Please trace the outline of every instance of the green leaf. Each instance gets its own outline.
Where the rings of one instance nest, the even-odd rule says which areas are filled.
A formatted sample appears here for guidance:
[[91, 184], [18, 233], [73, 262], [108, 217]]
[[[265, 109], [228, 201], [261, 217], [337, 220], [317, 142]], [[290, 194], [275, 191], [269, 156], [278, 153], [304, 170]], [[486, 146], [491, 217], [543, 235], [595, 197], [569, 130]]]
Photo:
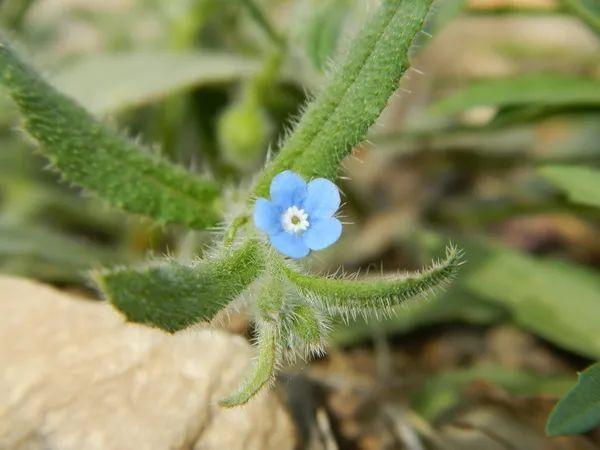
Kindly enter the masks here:
[[548, 166], [540, 169], [540, 174], [558, 188], [566, 193], [571, 201], [600, 208], [600, 170], [595, 168], [579, 166]]
[[122, 258], [118, 252], [94, 244], [59, 232], [48, 228], [20, 223], [0, 223], [0, 271], [17, 275], [38, 278], [45, 280], [67, 282], [82, 282], [85, 278], [85, 271], [103, 264], [119, 262]]
[[546, 433], [551, 436], [580, 434], [591, 430], [600, 425], [600, 362], [591, 366], [579, 375], [579, 379], [577, 383], [557, 404], [549, 416], [546, 426]]
[[212, 182], [194, 177], [184, 170], [146, 152], [107, 126], [98, 122], [81, 107], [49, 86], [35, 71], [17, 57], [7, 44], [0, 42], [0, 80], [19, 107], [25, 119], [25, 127], [40, 144], [42, 150], [56, 169], [60, 170], [66, 178], [96, 194], [111, 204], [131, 212], [148, 215], [163, 223], [178, 223], [194, 228], [205, 228], [216, 224], [221, 219], [217, 203], [219, 192], [218, 187]]
[[435, 421], [440, 415], [457, 406], [465, 397], [464, 392], [466, 388], [474, 383], [482, 381], [498, 386], [512, 395], [521, 397], [544, 396], [553, 396], [557, 397], [564, 394], [572, 384], [573, 378], [569, 376], [555, 375], [543, 375], [527, 371], [517, 370], [496, 365], [487, 364], [478, 366], [444, 372], [429, 379], [425, 384], [412, 398], [413, 407], [417, 413], [429, 421]]
[[396, 307], [416, 297], [422, 296], [447, 283], [453, 278], [462, 262], [462, 252], [454, 247], [448, 247], [444, 261], [434, 264], [428, 269], [420, 272], [387, 278], [368, 280], [354, 280], [325, 278], [301, 274], [287, 267], [283, 270], [286, 276], [297, 288], [300, 292], [312, 302], [325, 308], [334, 314], [351, 315], [358, 313], [368, 313], [383, 314], [392, 313]]
[[600, 3], [596, 0], [561, 0], [563, 7], [583, 21], [594, 32], [600, 37]]
[[26, 17], [31, 8], [36, 2], [36, 0], [15, 0], [9, 1], [2, 2], [0, 9], [2, 13], [2, 23], [12, 30], [22, 31], [21, 30]]
[[240, 385], [236, 391], [229, 396], [220, 400], [219, 404], [224, 407], [233, 407], [245, 404], [267, 384], [273, 379], [276, 366], [277, 358], [279, 352], [278, 347], [278, 334], [275, 328], [269, 325], [261, 325], [258, 330], [257, 346], [258, 348], [258, 355], [253, 368], [248, 378]]
[[51, 79], [57, 88], [73, 98], [93, 112], [104, 114], [142, 105], [153, 102], [179, 91], [202, 85], [224, 83], [251, 76], [260, 68], [256, 62], [234, 55], [209, 52], [131, 51], [122, 53], [100, 54], [89, 56], [62, 70]]
[[[2, 214], [11, 220], [33, 224], [43, 223], [62, 230], [84, 230], [91, 235], [98, 234], [105, 236], [115, 236], [123, 232], [126, 224], [123, 215], [114, 210], [102, 206], [94, 199], [76, 195], [57, 186], [37, 181], [32, 177], [21, 177], [13, 175], [20, 172], [19, 167], [13, 166], [11, 170], [7, 171], [8, 175], [0, 175], [0, 196], [2, 200]], [[22, 150], [18, 153], [23, 155]]]
[[317, 69], [322, 70], [326, 69], [327, 64], [337, 48], [338, 41], [344, 20], [349, 10], [349, 5], [347, 0], [328, 0], [317, 5], [312, 16], [308, 20], [308, 25], [306, 31], [306, 51], [309, 58], [312, 63]]
[[255, 187], [254, 192], [257, 196], [266, 197], [273, 176], [287, 169], [292, 169], [307, 179], [314, 177], [334, 178], [338, 171], [341, 160], [350, 153], [351, 149], [365, 137], [367, 130], [379, 116], [391, 96], [397, 88], [399, 80], [408, 68], [408, 52], [415, 35], [421, 30], [432, 0], [385, 0], [354, 41], [345, 63], [340, 66], [322, 92], [307, 108], [305, 113], [277, 156], [266, 168]]
[[443, 99], [431, 107], [431, 113], [445, 115], [454, 114], [476, 106], [484, 105], [501, 107], [533, 105], [538, 106], [600, 106], [600, 81], [594, 79], [554, 74], [530, 74], [497, 79], [491, 79], [473, 83], [453, 94]]
[[[435, 126], [417, 129], [410, 129], [388, 133], [374, 133], [369, 136], [369, 140], [380, 151], [398, 154], [416, 153], [426, 148], [430, 151], [453, 152], [457, 151], [506, 158], [527, 158], [527, 161], [535, 161], [558, 164], [564, 161], [578, 161], [597, 160], [600, 155], [600, 149], [597, 143], [600, 138], [600, 114], [592, 112], [586, 114], [580, 112], [576, 114], [565, 114], [534, 125], [530, 123], [515, 123], [509, 126], [495, 127], [496, 119], [487, 126], [455, 126], [443, 127]], [[539, 131], [548, 127], [560, 126], [562, 132], [560, 136], [549, 140], [539, 141]]]
[[114, 306], [126, 315], [127, 320], [159, 328], [169, 332], [174, 332], [199, 322], [210, 320], [249, 286], [264, 270], [264, 257], [259, 243], [252, 240], [227, 254], [191, 265], [185, 265], [174, 261], [152, 265], [144, 268], [123, 268], [99, 272], [93, 275], [101, 290]]
[[[483, 247], [479, 245], [466, 246], [470, 260], [461, 279], [461, 284], [477, 295], [506, 307], [511, 313], [515, 321], [523, 327], [562, 347], [592, 358], [600, 358], [600, 334], [598, 330], [598, 317], [600, 317], [600, 277], [597, 272], [569, 263], [556, 260], [545, 260], [532, 257], [497, 246], [490, 245]], [[482, 257], [476, 256], [478, 246]]]

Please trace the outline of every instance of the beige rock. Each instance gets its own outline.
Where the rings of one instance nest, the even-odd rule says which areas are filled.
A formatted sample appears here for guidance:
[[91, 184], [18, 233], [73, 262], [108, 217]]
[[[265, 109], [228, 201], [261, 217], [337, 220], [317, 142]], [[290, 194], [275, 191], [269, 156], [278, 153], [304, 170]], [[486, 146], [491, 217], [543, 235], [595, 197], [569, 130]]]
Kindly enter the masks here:
[[74, 297], [32, 281], [0, 276], [0, 449], [118, 450], [213, 449], [286, 449], [294, 447], [294, 432], [290, 419], [272, 392], [263, 393], [243, 408], [223, 409], [217, 405], [218, 398], [232, 390], [243, 375], [253, 353], [244, 339], [215, 330], [199, 330], [170, 335], [145, 327], [125, 323], [122, 317], [107, 304]]

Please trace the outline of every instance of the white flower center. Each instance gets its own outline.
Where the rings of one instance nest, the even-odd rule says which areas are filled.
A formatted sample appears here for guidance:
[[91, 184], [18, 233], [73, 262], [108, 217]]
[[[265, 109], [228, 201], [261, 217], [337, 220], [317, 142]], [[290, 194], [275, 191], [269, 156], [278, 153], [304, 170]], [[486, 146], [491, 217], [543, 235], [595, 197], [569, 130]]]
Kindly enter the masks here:
[[304, 210], [299, 208], [295, 206], [290, 206], [283, 214], [281, 218], [282, 227], [285, 231], [289, 233], [294, 234], [300, 233], [308, 229], [309, 226], [308, 215]]

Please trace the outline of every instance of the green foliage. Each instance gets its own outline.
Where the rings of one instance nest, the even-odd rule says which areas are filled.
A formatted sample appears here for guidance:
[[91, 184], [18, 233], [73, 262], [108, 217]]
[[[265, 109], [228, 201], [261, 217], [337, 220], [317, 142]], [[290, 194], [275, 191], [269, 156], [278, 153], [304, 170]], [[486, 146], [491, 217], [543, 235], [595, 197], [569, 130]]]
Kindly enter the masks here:
[[281, 280], [271, 274], [272, 275], [264, 279], [257, 295], [256, 305], [257, 304], [259, 316], [262, 321], [275, 323], [281, 319], [281, 313], [285, 300], [285, 285]]
[[546, 426], [546, 431], [548, 435], [552, 436], [578, 434], [584, 433], [591, 430], [600, 424], [600, 362], [591, 366], [579, 375], [579, 379], [577, 383], [558, 403], [553, 410], [548, 419]]
[[[455, 292], [460, 294], [465, 302], [474, 302], [472, 297], [479, 302], [485, 302], [497, 307], [496, 318], [501, 317], [503, 312], [523, 328], [559, 346], [580, 355], [596, 359], [600, 357], [600, 340], [596, 318], [600, 313], [600, 279], [594, 269], [557, 259], [535, 257], [513, 250], [487, 239], [460, 237], [453, 236], [465, 250], [468, 260], [461, 269], [461, 275], [448, 294], [453, 296]], [[440, 250], [445, 238], [436, 234], [419, 231], [413, 239], [422, 241], [422, 245], [432, 252]], [[491, 310], [490, 319], [495, 319]]]
[[385, 0], [351, 45], [352, 50], [345, 61], [336, 71], [329, 82], [313, 102], [308, 105], [306, 111], [292, 134], [287, 140], [275, 160], [268, 164], [255, 186], [254, 193], [258, 196], [266, 197], [272, 177], [287, 169], [291, 169], [308, 179], [315, 177], [335, 178], [341, 161], [365, 136], [367, 130], [379, 116], [391, 96], [397, 88], [399, 80], [408, 68], [408, 51], [415, 36], [421, 29], [432, 0]]
[[476, 106], [485, 105], [502, 107], [513, 106], [591, 106], [600, 106], [600, 81], [588, 78], [551, 74], [544, 74], [522, 75], [504, 78], [485, 80], [467, 85], [466, 87], [434, 104], [431, 108], [432, 113], [443, 115], [454, 114]]
[[[108, 126], [101, 123], [69, 97], [53, 89], [33, 69], [19, 59], [6, 43], [0, 45], [0, 79], [23, 114], [27, 131], [41, 144], [42, 151], [65, 178], [126, 211], [148, 215], [160, 223], [174, 223], [200, 229], [216, 225], [225, 216], [230, 226], [209, 257], [188, 265], [171, 259], [138, 267], [123, 267], [95, 272], [93, 277], [108, 300], [130, 321], [175, 332], [202, 321], [209, 321], [234, 301], [249, 300], [257, 335], [258, 358], [248, 378], [221, 405], [228, 407], [244, 404], [274, 378], [275, 371], [285, 362], [322, 353], [333, 315], [390, 314], [398, 312], [397, 306], [449, 283], [461, 264], [461, 251], [449, 247], [445, 259], [424, 271], [384, 279], [354, 280], [322, 278], [301, 273], [265, 243], [257, 240], [248, 210], [237, 211], [238, 192], [228, 193], [227, 202], [220, 198], [221, 185], [198, 178], [135, 145]], [[279, 82], [279, 71], [287, 44], [253, 0], [242, 0], [242, 4], [271, 39], [277, 48], [259, 73], [251, 61], [217, 55], [163, 52], [110, 54], [85, 61], [56, 77], [59, 85], [94, 112], [112, 112], [143, 105], [189, 87], [247, 77], [241, 101], [226, 109], [220, 123], [201, 130], [207, 140], [219, 141], [225, 152], [220, 156], [244, 169], [262, 150], [267, 132], [262, 112], [274, 84]], [[346, 59], [304, 115], [279, 153], [258, 178], [253, 194], [265, 195], [273, 176], [288, 168], [309, 179], [315, 176], [335, 178], [341, 162], [362, 139], [383, 110], [408, 67], [409, 49], [428, 13], [431, 0], [385, 0], [352, 45]], [[336, 0], [337, 14], [323, 14], [327, 26], [315, 28], [313, 58], [321, 66], [333, 49], [343, 15]], [[178, 46], [194, 42], [195, 34], [183, 21], [173, 37]], [[211, 167], [224, 179], [232, 173], [219, 157], [210, 159]], [[165, 110], [171, 121], [185, 114], [179, 104]], [[216, 100], [203, 125], [222, 109], [225, 100]], [[192, 253], [185, 240], [179, 254]], [[197, 104], [190, 101], [190, 112]]]
[[0, 10], [2, 14], [2, 21], [8, 28], [15, 29], [20, 29], [28, 12], [35, 2], [35, 0], [10, 0], [1, 3]]
[[548, 166], [540, 169], [540, 174], [561, 190], [567, 193], [569, 199], [573, 202], [600, 208], [600, 170], [589, 167], [579, 166]]
[[528, 397], [535, 396], [559, 396], [564, 394], [572, 384], [573, 380], [571, 376], [543, 375], [521, 370], [511, 369], [496, 365], [481, 365], [442, 373], [429, 379], [422, 388], [414, 397], [412, 401], [414, 410], [429, 421], [435, 421], [439, 416], [457, 406], [464, 397], [464, 390], [471, 384], [483, 381], [499, 387], [512, 395]]
[[89, 56], [62, 70], [51, 80], [57, 88], [67, 94], [94, 113], [104, 114], [122, 110], [154, 102], [174, 93], [199, 86], [223, 83], [249, 77], [257, 71], [259, 66], [256, 62], [233, 55], [211, 52], [132, 51], [116, 53], [100, 54]]
[[600, 4], [595, 0], [560, 0], [560, 2], [565, 9], [581, 19], [583, 22], [587, 24], [589, 28], [599, 36], [600, 36]]
[[387, 280], [378, 278], [369, 281], [325, 278], [301, 274], [291, 269], [285, 269], [285, 275], [298, 289], [305, 296], [311, 301], [333, 313], [356, 315], [356, 313], [366, 313], [381, 314], [392, 313], [395, 308], [409, 300], [431, 292], [434, 288], [442, 286], [453, 278], [462, 262], [462, 253], [454, 247], [448, 247], [444, 261], [434, 264], [428, 269], [418, 273], [396, 276]]
[[163, 223], [177, 223], [196, 228], [203, 228], [214, 225], [221, 218], [217, 204], [219, 189], [213, 182], [196, 178], [182, 169], [144, 151], [109, 127], [98, 122], [82, 108], [47, 84], [33, 69], [19, 59], [6, 43], [0, 43], [0, 80], [19, 107], [25, 119], [25, 128], [40, 144], [42, 150], [53, 166], [57, 169], [70, 181], [86, 188], [111, 204], [134, 213], [146, 214]]
[[264, 323], [275, 326], [279, 335], [278, 341], [281, 348], [281, 353], [278, 357], [278, 363], [283, 357], [292, 362], [299, 357], [306, 358], [315, 354], [323, 354], [324, 341], [329, 331], [329, 322], [323, 314], [299, 296], [295, 290], [278, 269], [271, 268], [271, 275], [266, 279], [262, 280], [262, 285], [257, 297], [259, 324]]
[[285, 39], [277, 32], [272, 24], [268, 19], [262, 10], [255, 2], [255, 0], [239, 0], [241, 4], [245, 7], [249, 14], [253, 19], [256, 23], [277, 46], [285, 46]]
[[259, 327], [257, 343], [258, 355], [253, 367], [248, 377], [233, 394], [220, 400], [219, 403], [221, 406], [228, 407], [240, 406], [246, 403], [273, 379], [278, 352], [278, 347], [279, 337], [275, 328], [270, 325]]
[[86, 278], [86, 271], [112, 261], [117, 261], [122, 258], [118, 253], [89, 242], [82, 240], [78, 240], [50, 228], [19, 223], [8, 223], [0, 222], [0, 267], [3, 272], [23, 276], [33, 277], [51, 281], [66, 282], [80, 281]]
[[304, 303], [300, 303], [293, 306], [288, 318], [289, 323], [285, 325], [289, 327], [289, 334], [292, 339], [296, 339], [300, 342], [295, 342], [292, 340], [288, 341], [288, 346], [292, 348], [306, 349], [305, 354], [309, 354], [313, 351], [320, 352], [323, 346], [323, 341], [327, 331], [323, 318], [319, 316], [316, 310], [309, 305]]
[[68, 191], [52, 185], [22, 178], [17, 178], [9, 175], [0, 177], [0, 195], [2, 199], [3, 216], [14, 223], [35, 224], [42, 222], [55, 228], [65, 230], [82, 228], [96, 233], [110, 235], [125, 231], [123, 216], [107, 207], [99, 207], [92, 199], [79, 196], [75, 197]]
[[600, 317], [600, 279], [594, 271], [572, 264], [555, 260], [542, 260], [495, 246], [485, 249], [485, 256], [480, 258], [475, 255], [476, 250], [472, 247], [467, 250], [476, 263], [466, 267], [467, 272], [460, 283], [478, 296], [506, 307], [517, 323], [556, 344], [579, 354], [593, 358], [600, 358], [600, 337], [598, 333], [598, 317]]
[[136, 269], [126, 267], [96, 273], [94, 277], [109, 301], [118, 309], [123, 312], [128, 320], [159, 328], [169, 332], [174, 332], [199, 322], [210, 320], [248, 287], [264, 270], [264, 256], [258, 242], [251, 240], [242, 246], [226, 253], [192, 265], [186, 265], [173, 261], [151, 265], [147, 267]]

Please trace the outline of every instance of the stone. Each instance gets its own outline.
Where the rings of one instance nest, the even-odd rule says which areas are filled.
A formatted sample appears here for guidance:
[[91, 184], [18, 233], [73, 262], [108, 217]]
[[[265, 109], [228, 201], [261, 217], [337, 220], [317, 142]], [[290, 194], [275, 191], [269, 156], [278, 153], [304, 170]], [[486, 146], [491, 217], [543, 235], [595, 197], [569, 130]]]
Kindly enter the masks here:
[[293, 424], [274, 391], [263, 392], [242, 408], [224, 409], [216, 401], [235, 388], [247, 371], [253, 352], [245, 339], [214, 329], [196, 329], [171, 335], [139, 325], [125, 323], [123, 317], [107, 303], [73, 296], [30, 280], [0, 276], [0, 449], [23, 450], [91, 450], [240, 449], [281, 450], [295, 448], [295, 436]]

